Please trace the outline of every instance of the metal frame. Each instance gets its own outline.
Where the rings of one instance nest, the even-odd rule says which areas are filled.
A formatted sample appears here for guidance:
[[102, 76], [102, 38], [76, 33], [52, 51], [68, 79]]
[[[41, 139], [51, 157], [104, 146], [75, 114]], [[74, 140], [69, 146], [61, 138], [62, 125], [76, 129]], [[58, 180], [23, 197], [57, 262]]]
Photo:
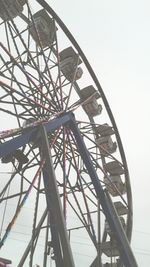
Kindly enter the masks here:
[[[132, 200], [131, 189], [128, 170], [125, 157], [120, 137], [113, 115], [111, 111], [107, 100], [96, 76], [90, 65], [83, 52], [71, 33], [69, 31], [66, 26], [52, 9], [47, 2], [48, 1], [42, 0], [36, 0], [54, 19], [60, 27], [71, 42], [78, 53], [82, 59], [95, 84], [101, 95], [105, 106], [112, 124], [113, 128], [114, 128], [120, 153], [124, 168], [125, 172], [125, 180], [127, 189], [126, 196], [127, 194], [128, 213], [126, 221], [127, 221], [127, 225], [126, 230], [129, 241], [131, 239], [132, 225]], [[34, 64], [34, 59], [32, 59], [32, 62], [35, 67], [37, 72], [45, 85], [46, 87], [45, 81], [42, 77], [40, 72], [38, 69], [38, 64]], [[26, 17], [25, 17], [22, 12], [21, 17], [24, 21]], [[29, 48], [30, 47], [25, 44], [25, 46], [30, 53]], [[75, 88], [76, 92], [77, 85], [78, 84], [74, 83]], [[52, 49], [52, 50], [55, 55], [55, 52], [53, 48]], [[31, 18], [33, 21], [33, 17], [31, 14]], [[30, 80], [28, 80], [29, 85], [30, 84]], [[18, 54], [20, 54], [20, 50], [19, 52], [18, 50]], [[20, 58], [22, 62], [21, 55], [20, 56]], [[29, 23], [28, 19], [26, 22]], [[57, 106], [57, 102], [56, 100], [56, 104]], [[24, 108], [25, 110], [25, 106], [24, 104]], [[53, 99], [52, 95], [51, 98]], [[19, 30], [18, 33], [19, 35]], [[44, 52], [43, 55], [44, 57]], [[13, 71], [12, 74], [13, 76]], [[24, 100], [24, 95], [23, 98]]]
[[[40, 138], [41, 149], [44, 153], [45, 157], [45, 169], [43, 173], [43, 177], [44, 181], [47, 204], [47, 208], [50, 213], [53, 209], [52, 215], [52, 219], [56, 223], [56, 227], [54, 231], [51, 230], [55, 245], [55, 250], [57, 254], [59, 259], [56, 263], [56, 267], [74, 267], [74, 264], [66, 230], [64, 221], [60, 199], [58, 192], [55, 175], [51, 159], [49, 146], [48, 141], [47, 133], [51, 132], [62, 126], [66, 125], [70, 128], [73, 133], [79, 152], [88, 171], [90, 177], [92, 181], [96, 194], [111, 229], [115, 234], [116, 239], [118, 243], [118, 247], [120, 252], [121, 259], [125, 267], [137, 267], [137, 264], [128, 241], [110, 197], [108, 193], [102, 187], [100, 183], [99, 178], [93, 166], [89, 151], [87, 149], [84, 142], [76, 123], [73, 113], [70, 112], [55, 119], [41, 126], [38, 126], [33, 129], [26, 130], [21, 135], [0, 145], [0, 158], [11, 153], [17, 149], [32, 141], [37, 137]], [[58, 243], [61, 242], [63, 254], [59, 251]], [[54, 194], [50, 194], [51, 186], [53, 186]], [[58, 242], [58, 234], [61, 240]]]

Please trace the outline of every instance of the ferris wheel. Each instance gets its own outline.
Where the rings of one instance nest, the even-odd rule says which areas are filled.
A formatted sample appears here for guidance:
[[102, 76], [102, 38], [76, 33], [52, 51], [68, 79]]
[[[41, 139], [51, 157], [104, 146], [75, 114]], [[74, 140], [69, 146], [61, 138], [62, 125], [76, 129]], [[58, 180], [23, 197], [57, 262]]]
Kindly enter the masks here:
[[72, 267], [76, 266], [101, 267], [137, 266], [129, 244], [132, 231], [132, 198], [130, 182], [127, 164], [119, 133], [109, 105], [102, 89], [90, 65], [81, 49], [65, 25], [48, 4], [43, 0], [0, 0], [0, 116], [1, 120], [0, 141], [0, 210], [1, 214], [0, 225], [0, 266], [41, 266]]

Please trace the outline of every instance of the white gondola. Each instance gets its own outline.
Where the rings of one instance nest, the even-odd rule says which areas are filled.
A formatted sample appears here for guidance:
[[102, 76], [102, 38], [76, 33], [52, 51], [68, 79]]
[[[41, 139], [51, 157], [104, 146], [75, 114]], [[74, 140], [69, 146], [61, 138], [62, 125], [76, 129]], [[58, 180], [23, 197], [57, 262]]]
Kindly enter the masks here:
[[[107, 233], [111, 238], [115, 238], [115, 236], [109, 225], [107, 221], [105, 221], [105, 229]], [[119, 218], [122, 226], [125, 231], [126, 228], [125, 219], [124, 218], [120, 216]]]
[[117, 146], [116, 142], [113, 142], [111, 137], [109, 136], [103, 136], [98, 138], [97, 137], [96, 141], [95, 141], [97, 145], [100, 149], [101, 154], [105, 156], [106, 155], [108, 155], [108, 153], [111, 154], [115, 152], [117, 148]]
[[83, 103], [82, 105], [85, 111], [89, 117], [94, 117], [100, 114], [101, 114], [102, 110], [102, 105], [98, 104], [97, 99], [100, 98], [100, 94], [95, 89], [92, 85], [86, 87], [81, 90], [81, 100]]
[[108, 177], [104, 177], [104, 181], [106, 188], [108, 191], [113, 197], [118, 196], [121, 194], [122, 196], [126, 191], [126, 187], [124, 183], [122, 181], [121, 177], [118, 175], [113, 175], [112, 177], [112, 175]]
[[61, 62], [60, 63], [60, 68], [62, 72], [66, 79], [70, 81], [70, 82], [78, 80], [82, 77], [83, 71], [81, 67], [78, 67], [74, 65], [73, 61], [74, 60], [70, 57], [66, 59]]
[[111, 174], [109, 175], [122, 175], [124, 173], [124, 169], [122, 165], [117, 161], [112, 161], [105, 164], [105, 170], [109, 173]]
[[81, 90], [80, 92], [82, 99], [86, 99], [91, 97], [92, 96], [93, 96], [97, 99], [99, 99], [101, 96], [99, 92], [91, 85], [88, 86], [82, 89]]
[[25, 6], [26, 1], [24, 0], [6, 0], [4, 1], [0, 0], [0, 17], [5, 21], [13, 19], [22, 13], [23, 9], [24, 4]]
[[101, 244], [101, 249], [104, 254], [108, 257], [116, 257], [120, 255], [117, 244], [116, 242], [108, 241], [104, 242]]
[[122, 202], [118, 201], [117, 201], [113, 203], [117, 212], [117, 213], [119, 216], [128, 214], [128, 209]]
[[56, 29], [54, 21], [50, 17], [44, 9], [42, 9], [33, 15], [33, 17], [34, 23], [30, 23], [29, 27], [30, 33], [35, 42], [40, 46], [40, 45], [44, 48], [49, 46], [52, 45], [55, 39], [55, 34], [57, 29]]
[[59, 56], [60, 58], [60, 69], [65, 77], [65, 78], [71, 82], [75, 81], [81, 78], [83, 73], [83, 71], [81, 67], [78, 66], [82, 63], [82, 62], [78, 54], [74, 51], [72, 47], [69, 47], [60, 52]]
[[99, 126], [95, 128], [95, 132], [100, 135], [103, 136], [108, 136], [109, 134], [109, 136], [114, 134], [114, 131], [111, 125], [110, 127], [106, 122], [105, 124], [99, 125]]
[[94, 98], [92, 99], [84, 104], [83, 103], [83, 107], [85, 111], [89, 117], [94, 117], [100, 114], [101, 114], [102, 110], [102, 106], [99, 104], [98, 104], [96, 99]]

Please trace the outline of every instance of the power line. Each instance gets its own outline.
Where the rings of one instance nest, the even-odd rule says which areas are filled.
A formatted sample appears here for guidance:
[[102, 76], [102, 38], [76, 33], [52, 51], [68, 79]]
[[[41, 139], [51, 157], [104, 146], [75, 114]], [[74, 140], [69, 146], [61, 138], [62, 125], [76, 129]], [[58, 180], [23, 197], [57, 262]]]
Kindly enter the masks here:
[[[150, 250], [143, 249], [139, 248], [135, 248], [133, 247], [134, 250], [136, 254], [140, 254], [148, 256], [150, 256]], [[8, 238], [10, 239], [21, 242], [27, 243], [29, 241], [23, 240], [25, 239], [21, 239], [10, 237]], [[72, 243], [78, 244], [85, 245], [90, 247], [91, 245], [91, 244], [80, 242], [72, 241]], [[44, 245], [38, 244], [38, 246], [42, 246]], [[81, 254], [84, 255], [86, 256], [86, 254]], [[79, 252], [78, 254], [80, 254]]]
[[133, 233], [135, 232], [140, 234], [149, 235], [150, 235], [150, 232], [145, 232], [138, 230], [134, 230]]
[[133, 249], [138, 250], [145, 252], [148, 252], [150, 255], [150, 250], [139, 248], [134, 248], [133, 246]]
[[136, 252], [135, 250], [135, 254], [141, 254], [139, 255], [149, 256], [150, 258], [150, 254], [141, 252]]

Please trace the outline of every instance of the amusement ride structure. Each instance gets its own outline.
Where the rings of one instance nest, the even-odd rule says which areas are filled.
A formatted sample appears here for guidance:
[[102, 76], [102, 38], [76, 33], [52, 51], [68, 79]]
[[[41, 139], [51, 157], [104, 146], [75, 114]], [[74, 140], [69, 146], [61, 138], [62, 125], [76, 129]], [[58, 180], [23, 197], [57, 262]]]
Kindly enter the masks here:
[[[0, 143], [0, 215], [0, 266], [29, 267], [37, 266], [44, 267], [52, 266], [61, 267], [78, 267], [82, 266], [91, 267], [138, 267], [131, 249], [130, 244], [132, 229], [132, 197], [127, 164], [119, 133], [109, 105], [102, 89], [91, 67], [84, 54], [72, 35], [61, 20], [47, 3], [49, 1], [39, 0], [0, 0], [0, 116], [1, 120]], [[20, 231], [21, 225], [27, 227]]]

